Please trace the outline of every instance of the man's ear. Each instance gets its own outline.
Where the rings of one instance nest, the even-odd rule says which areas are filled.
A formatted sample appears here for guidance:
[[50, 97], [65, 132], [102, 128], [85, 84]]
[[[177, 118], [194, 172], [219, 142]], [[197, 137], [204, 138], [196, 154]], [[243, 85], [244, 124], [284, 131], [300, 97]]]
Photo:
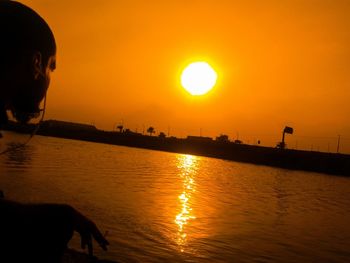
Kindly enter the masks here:
[[43, 72], [42, 60], [42, 56], [41, 52], [35, 51], [32, 57], [32, 62], [33, 76], [35, 80], [38, 79], [39, 76], [43, 74], [42, 72]]

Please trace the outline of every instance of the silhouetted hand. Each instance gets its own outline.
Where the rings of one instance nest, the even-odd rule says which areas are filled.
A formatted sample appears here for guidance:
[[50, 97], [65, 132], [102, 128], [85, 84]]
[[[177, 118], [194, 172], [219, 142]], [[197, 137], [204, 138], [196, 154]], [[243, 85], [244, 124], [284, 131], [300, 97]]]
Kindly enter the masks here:
[[[108, 241], [103, 236], [95, 224], [89, 219], [69, 205], [61, 204], [23, 204], [0, 198], [0, 262], [8, 256], [14, 259], [12, 262], [57, 262], [61, 259], [69, 241], [72, 237], [73, 231], [77, 231], [81, 237], [81, 244], [83, 249], [88, 248], [89, 255], [93, 257], [93, 252], [92, 239], [95, 239], [104, 250], [107, 250]], [[19, 248], [23, 253], [18, 253]], [[28, 258], [37, 260], [27, 260]]]
[[73, 211], [73, 224], [74, 230], [78, 232], [80, 234], [81, 238], [81, 245], [82, 249], [85, 249], [87, 245], [88, 249], [89, 255], [93, 256], [93, 252], [92, 237], [96, 240], [101, 247], [102, 249], [107, 250], [107, 245], [109, 245], [109, 243], [102, 234], [97, 227], [94, 222], [93, 222], [89, 219], [76, 210], [74, 208]]

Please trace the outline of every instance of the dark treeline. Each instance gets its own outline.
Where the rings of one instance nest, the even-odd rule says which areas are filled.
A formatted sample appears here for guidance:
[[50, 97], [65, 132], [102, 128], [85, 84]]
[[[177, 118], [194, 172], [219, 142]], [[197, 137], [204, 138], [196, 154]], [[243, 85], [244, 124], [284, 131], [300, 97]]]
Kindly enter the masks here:
[[[283, 149], [234, 143], [234, 142], [215, 140], [205, 137], [200, 137], [190, 136], [185, 139], [172, 137], [158, 136], [149, 136], [128, 131], [128, 132], [103, 131], [97, 129], [93, 126], [80, 124], [49, 120], [41, 124], [40, 128], [36, 133], [40, 135], [95, 142], [141, 148], [171, 152], [204, 156], [249, 163], [283, 168], [297, 170], [303, 170], [345, 176], [350, 176], [350, 155], [299, 150]], [[31, 132], [34, 127], [21, 127], [8, 125], [8, 129], [20, 132]]]

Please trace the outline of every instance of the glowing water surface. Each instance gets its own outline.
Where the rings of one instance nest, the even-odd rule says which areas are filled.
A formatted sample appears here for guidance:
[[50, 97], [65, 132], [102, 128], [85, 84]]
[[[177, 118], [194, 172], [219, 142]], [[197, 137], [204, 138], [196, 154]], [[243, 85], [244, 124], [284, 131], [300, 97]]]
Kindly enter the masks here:
[[[69, 203], [93, 219], [103, 231], [109, 231], [108, 238], [111, 244], [107, 253], [96, 248], [97, 255], [120, 262], [350, 262], [350, 178], [278, 169], [194, 156], [107, 145], [37, 136], [28, 146], [0, 157], [0, 189], [4, 191], [7, 198], [24, 202], [48, 202]], [[75, 248], [80, 248], [76, 236], [70, 245]]]

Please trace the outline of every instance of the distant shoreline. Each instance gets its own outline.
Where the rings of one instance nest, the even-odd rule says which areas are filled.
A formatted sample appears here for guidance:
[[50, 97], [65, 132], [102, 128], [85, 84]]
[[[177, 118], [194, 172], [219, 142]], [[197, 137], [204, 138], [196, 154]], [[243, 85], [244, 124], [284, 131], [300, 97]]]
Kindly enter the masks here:
[[[42, 123], [37, 133], [39, 135], [79, 140], [140, 148], [170, 152], [196, 155], [248, 163], [289, 169], [292, 170], [300, 170], [345, 176], [350, 176], [350, 155], [342, 154], [307, 151], [286, 149], [280, 149], [269, 147], [255, 146], [225, 141], [216, 141], [206, 137], [199, 137], [193, 136], [186, 139], [171, 137], [148, 136], [132, 132], [122, 132], [102, 131], [91, 125], [86, 125], [53, 120], [49, 120]], [[34, 127], [22, 126], [15, 126], [10, 124], [7, 128], [13, 131], [30, 133]]]

